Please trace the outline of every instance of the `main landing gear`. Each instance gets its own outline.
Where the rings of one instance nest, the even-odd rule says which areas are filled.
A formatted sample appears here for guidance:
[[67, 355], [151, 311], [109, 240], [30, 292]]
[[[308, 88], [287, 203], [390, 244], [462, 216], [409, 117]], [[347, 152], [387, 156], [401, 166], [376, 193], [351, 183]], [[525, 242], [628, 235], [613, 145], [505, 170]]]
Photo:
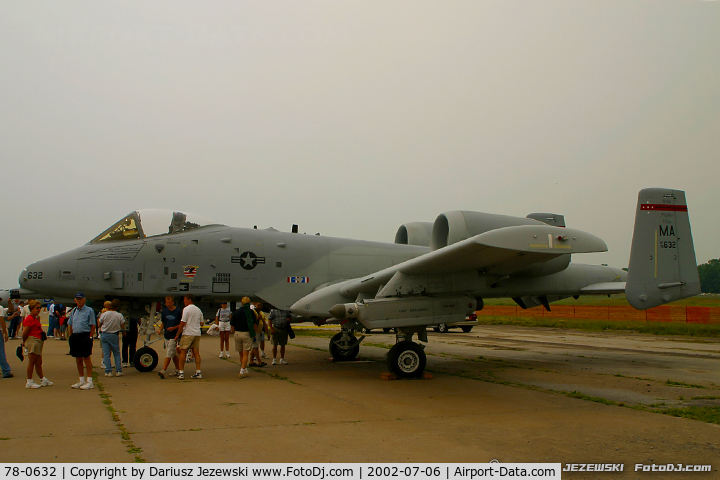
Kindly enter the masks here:
[[389, 351], [386, 356], [387, 367], [400, 378], [418, 378], [422, 376], [426, 365], [426, 356], [424, 352], [424, 345], [412, 341], [413, 334], [417, 334], [420, 341], [427, 342], [427, 335], [425, 327], [403, 328], [396, 330], [396, 344]]
[[[423, 345], [412, 341], [413, 335], [417, 335], [420, 341], [427, 342], [427, 336], [426, 327], [396, 328], [396, 343], [389, 351], [386, 356], [387, 367], [400, 378], [417, 378], [421, 377], [426, 366], [426, 356]], [[330, 340], [329, 349], [334, 361], [350, 361], [355, 360], [359, 352], [360, 344], [366, 336], [355, 337], [355, 331], [364, 328], [359, 324], [356, 328], [343, 326], [341, 332], [334, 335]]]

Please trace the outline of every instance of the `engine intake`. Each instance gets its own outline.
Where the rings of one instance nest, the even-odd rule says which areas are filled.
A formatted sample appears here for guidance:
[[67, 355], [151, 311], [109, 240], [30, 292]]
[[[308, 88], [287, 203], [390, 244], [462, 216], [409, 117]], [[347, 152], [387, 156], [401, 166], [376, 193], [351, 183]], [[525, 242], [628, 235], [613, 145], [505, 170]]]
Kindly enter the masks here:
[[431, 222], [410, 222], [400, 226], [395, 237], [395, 243], [398, 244], [421, 246], [429, 247], [431, 244], [431, 240], [433, 225]]

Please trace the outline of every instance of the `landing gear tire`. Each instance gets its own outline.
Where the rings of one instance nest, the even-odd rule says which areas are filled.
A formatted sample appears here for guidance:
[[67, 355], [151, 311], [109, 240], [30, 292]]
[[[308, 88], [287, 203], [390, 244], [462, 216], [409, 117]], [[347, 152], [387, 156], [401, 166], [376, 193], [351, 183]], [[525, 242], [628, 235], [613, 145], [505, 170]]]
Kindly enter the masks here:
[[142, 347], [137, 350], [133, 358], [133, 364], [136, 369], [141, 372], [148, 372], [154, 370], [158, 363], [158, 355], [152, 348], [148, 347]]
[[472, 331], [473, 327], [474, 326], [462, 326], [461, 328], [464, 333], [468, 333]]
[[438, 325], [437, 330], [440, 333], [448, 333], [449, 329], [447, 325], [448, 324], [442, 323]]
[[[348, 339], [343, 340], [343, 333], [341, 332], [333, 336], [330, 340], [329, 349], [332, 356], [335, 361], [350, 361], [355, 360], [359, 352], [360, 346], [358, 342], [354, 339], [354, 347], [352, 342], [347, 340]], [[354, 338], [354, 336], [350, 335]]]
[[421, 345], [411, 341], [402, 341], [395, 344], [388, 353], [387, 358], [387, 364], [389, 369], [400, 378], [416, 378], [421, 377], [426, 365], [426, 356]]
[[383, 328], [383, 332], [385, 333], [389, 333], [391, 330], [391, 328]]
[[363, 327], [362, 330], [362, 332], [366, 334], [370, 334], [372, 331], [372, 329], [365, 327]]

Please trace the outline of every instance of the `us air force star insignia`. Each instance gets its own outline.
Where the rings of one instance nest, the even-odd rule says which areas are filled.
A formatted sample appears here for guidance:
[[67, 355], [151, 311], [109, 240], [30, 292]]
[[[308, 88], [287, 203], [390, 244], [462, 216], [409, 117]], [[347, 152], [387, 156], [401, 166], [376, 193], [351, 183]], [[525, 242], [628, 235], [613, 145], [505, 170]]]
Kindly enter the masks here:
[[241, 267], [246, 270], [251, 270], [255, 268], [258, 264], [265, 264], [265, 257], [259, 257], [252, 252], [246, 251], [238, 257], [232, 257], [232, 263], [240, 263]]

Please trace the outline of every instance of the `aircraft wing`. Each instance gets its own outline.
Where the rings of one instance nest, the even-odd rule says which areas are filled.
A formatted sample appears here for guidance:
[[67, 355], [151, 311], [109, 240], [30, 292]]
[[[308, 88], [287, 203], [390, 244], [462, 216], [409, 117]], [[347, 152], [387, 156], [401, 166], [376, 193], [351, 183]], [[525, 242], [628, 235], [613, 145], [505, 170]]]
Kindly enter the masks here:
[[[290, 309], [301, 315], [322, 317], [328, 315], [330, 308], [337, 304], [344, 304], [349, 300], [355, 301], [360, 295], [370, 299], [387, 296], [385, 291], [396, 290], [400, 279], [406, 295], [420, 294], [422, 288], [416, 289], [413, 285], [416, 279], [421, 281], [422, 277], [476, 271], [499, 276], [508, 275], [560, 256], [575, 253], [601, 252], [608, 250], [605, 242], [598, 237], [579, 230], [547, 225], [522, 225], [495, 229], [425, 254], [366, 276], [353, 279], [319, 289], [296, 302]], [[383, 291], [378, 291], [385, 284]]]
[[602, 252], [607, 251], [607, 246], [603, 240], [595, 236], [579, 230], [547, 225], [522, 225], [495, 229], [431, 252], [398, 265], [396, 270], [408, 275], [419, 275], [451, 273], [472, 270], [484, 270], [489, 274], [507, 275], [539, 262], [543, 262], [564, 254]]
[[350, 280], [344, 283], [341, 291], [348, 296], [362, 292], [369, 292], [390, 280], [397, 272], [407, 276], [445, 274], [458, 272], [484, 270], [485, 274], [508, 275], [537, 263], [544, 262], [565, 254], [602, 252], [608, 249], [603, 239], [579, 230], [545, 225], [523, 225], [495, 229], [406, 261], [368, 276]]

